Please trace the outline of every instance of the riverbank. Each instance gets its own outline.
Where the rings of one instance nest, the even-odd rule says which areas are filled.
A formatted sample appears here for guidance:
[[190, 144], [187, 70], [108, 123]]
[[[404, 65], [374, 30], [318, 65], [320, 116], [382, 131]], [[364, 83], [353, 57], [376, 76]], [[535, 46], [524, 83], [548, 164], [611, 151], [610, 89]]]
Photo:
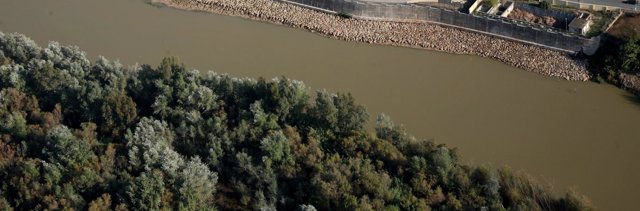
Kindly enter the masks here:
[[627, 73], [623, 73], [619, 75], [619, 79], [622, 86], [637, 95], [640, 95], [640, 76], [636, 75], [626, 74]]
[[589, 74], [587, 70], [587, 62], [583, 59], [576, 59], [568, 54], [473, 32], [426, 23], [391, 22], [363, 20], [341, 17], [273, 0], [151, 0], [152, 3], [159, 3], [174, 8], [196, 11], [210, 12], [225, 15], [237, 16], [300, 28], [338, 39], [352, 41], [427, 49], [457, 54], [468, 54], [491, 58], [525, 70], [549, 76], [559, 77], [564, 79], [585, 81], [589, 79]]
[[629, 13], [620, 17], [616, 23], [608, 30], [602, 40], [601, 47], [590, 59], [589, 57], [593, 75], [605, 79], [609, 82], [622, 87], [634, 93], [640, 97], [640, 69], [636, 68], [639, 66], [637, 61], [640, 59], [640, 55], [636, 53], [640, 46], [639, 40], [635, 37], [640, 34], [640, 16], [637, 14]]

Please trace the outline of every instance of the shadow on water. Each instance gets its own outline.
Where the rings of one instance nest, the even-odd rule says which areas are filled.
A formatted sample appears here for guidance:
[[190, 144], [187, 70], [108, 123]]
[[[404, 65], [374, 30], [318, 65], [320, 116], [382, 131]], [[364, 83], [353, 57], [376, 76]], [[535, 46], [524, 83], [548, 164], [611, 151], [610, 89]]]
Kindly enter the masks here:
[[152, 0], [145, 0], [145, 3], [154, 7], [159, 8], [165, 8], [166, 6], [165, 4], [158, 2], [156, 2]]
[[627, 100], [635, 105], [640, 107], [640, 93], [636, 94], [630, 93], [631, 92], [626, 92], [628, 93], [623, 94], [623, 97]]

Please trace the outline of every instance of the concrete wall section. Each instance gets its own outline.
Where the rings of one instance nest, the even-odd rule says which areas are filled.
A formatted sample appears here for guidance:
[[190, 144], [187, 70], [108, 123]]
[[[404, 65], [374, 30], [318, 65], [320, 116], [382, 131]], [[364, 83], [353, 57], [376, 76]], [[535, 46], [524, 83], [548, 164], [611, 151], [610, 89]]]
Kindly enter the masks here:
[[528, 11], [539, 17], [548, 16], [556, 18], [558, 20], [564, 20], [565, 18], [569, 20], [569, 21], [574, 19], [572, 18], [576, 18], [574, 14], [558, 10], [548, 9], [543, 9], [529, 4], [518, 2], [516, 4], [515, 2], [515, 7], [524, 10]]
[[575, 8], [583, 9], [587, 9], [597, 11], [613, 10], [624, 9], [630, 9], [628, 8], [623, 8], [615, 6], [597, 4], [593, 4], [581, 2], [578, 0], [544, 0], [556, 5], [565, 6]]
[[599, 40], [593, 38], [590, 39], [561, 32], [548, 28], [540, 28], [533, 25], [528, 25], [508, 19], [498, 17], [492, 18], [427, 6], [410, 4], [392, 3], [378, 3], [364, 2], [356, 0], [288, 0], [299, 5], [307, 5], [323, 11], [330, 11], [334, 13], [349, 15], [356, 18], [375, 20], [398, 21], [423, 21], [455, 27], [487, 34], [504, 38], [545, 47], [552, 49], [570, 52], [580, 52], [584, 46], [591, 46]]
[[477, 8], [480, 4], [481, 4], [482, 0], [476, 0], [469, 8], [467, 13], [472, 14]]

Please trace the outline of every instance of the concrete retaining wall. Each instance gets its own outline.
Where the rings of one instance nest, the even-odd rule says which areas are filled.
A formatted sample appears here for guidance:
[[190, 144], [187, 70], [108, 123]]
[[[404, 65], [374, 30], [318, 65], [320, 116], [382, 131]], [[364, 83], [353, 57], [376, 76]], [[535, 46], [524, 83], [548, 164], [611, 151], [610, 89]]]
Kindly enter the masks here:
[[482, 2], [482, 0], [476, 0], [469, 8], [467, 13], [472, 14]]
[[621, 9], [622, 8], [611, 6], [583, 3], [578, 1], [572, 0], [544, 0], [554, 5], [557, 5], [570, 7], [575, 8], [592, 10], [596, 11], [615, 10]]
[[515, 3], [513, 2], [507, 2], [507, 6], [508, 5], [504, 12], [501, 14], [499, 15], [504, 18], [508, 17], [508, 15], [512, 12], [515, 7]]
[[598, 44], [598, 39], [589, 39], [571, 34], [564, 33], [551, 27], [543, 28], [539, 26], [504, 18], [496, 17], [495, 18], [462, 13], [461, 12], [426, 6], [412, 4], [394, 3], [383, 3], [367, 2], [355, 0], [287, 0], [299, 4], [330, 11], [362, 19], [393, 21], [422, 21], [439, 24], [446, 25], [496, 36], [557, 50], [569, 52], [580, 52], [586, 46], [593, 46]]
[[563, 20], [567, 19], [569, 22], [575, 18], [574, 14], [562, 11], [550, 9], [543, 9], [529, 4], [518, 2], [517, 2], [515, 6], [517, 8], [525, 10], [530, 12], [537, 16], [541, 17], [546, 16], [554, 17], [557, 20]]

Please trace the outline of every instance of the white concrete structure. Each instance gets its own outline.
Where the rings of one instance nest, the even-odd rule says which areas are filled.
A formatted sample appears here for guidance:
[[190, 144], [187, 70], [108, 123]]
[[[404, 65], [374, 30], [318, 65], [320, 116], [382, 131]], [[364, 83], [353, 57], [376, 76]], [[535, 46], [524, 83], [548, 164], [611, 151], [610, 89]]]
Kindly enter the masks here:
[[583, 35], [587, 35], [586, 34], [589, 30], [592, 23], [590, 19], [590, 15], [585, 13], [583, 13], [577, 17], [573, 20], [572, 20], [568, 26], [569, 27], [569, 31]]

